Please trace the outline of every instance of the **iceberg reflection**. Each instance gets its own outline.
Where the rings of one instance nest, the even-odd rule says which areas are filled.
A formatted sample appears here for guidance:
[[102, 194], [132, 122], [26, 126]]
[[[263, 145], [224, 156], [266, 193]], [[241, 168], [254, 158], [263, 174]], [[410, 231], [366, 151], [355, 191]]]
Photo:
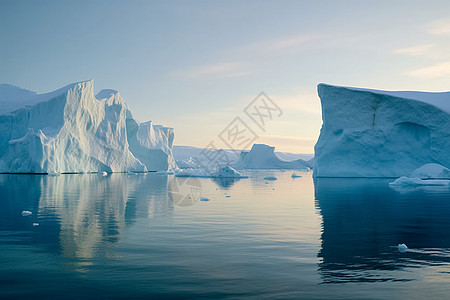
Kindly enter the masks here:
[[[446, 263], [450, 263], [450, 201], [450, 189], [436, 188], [419, 189], [405, 193], [390, 188], [388, 184], [393, 179], [316, 178], [314, 183], [316, 207], [322, 217], [321, 249], [317, 256], [323, 260], [319, 264], [319, 271], [325, 283], [412, 280], [406, 273], [397, 272], [409, 267]], [[405, 253], [399, 253], [396, 246], [401, 243], [407, 244], [412, 250]]]

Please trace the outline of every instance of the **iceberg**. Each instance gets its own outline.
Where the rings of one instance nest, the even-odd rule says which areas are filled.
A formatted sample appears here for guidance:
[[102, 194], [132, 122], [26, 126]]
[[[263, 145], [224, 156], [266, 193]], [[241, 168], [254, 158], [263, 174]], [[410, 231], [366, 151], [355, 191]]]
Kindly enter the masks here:
[[433, 179], [425, 180], [415, 177], [407, 177], [403, 176], [388, 184], [395, 186], [445, 186], [450, 185], [450, 180], [441, 180]]
[[175, 175], [177, 177], [192, 177], [213, 178], [234, 178], [232, 179], [241, 178], [248, 178], [248, 176], [245, 176], [240, 173], [230, 166], [223, 166], [212, 172], [201, 169], [183, 169], [178, 171]]
[[274, 152], [275, 148], [264, 144], [254, 144], [249, 152], [245, 151], [242, 151], [238, 161], [231, 165], [235, 169], [293, 169], [305, 170], [312, 167], [309, 162], [302, 159], [300, 159], [293, 161], [285, 161], [280, 159]]
[[447, 168], [441, 165], [433, 163], [428, 163], [430, 164], [426, 164], [415, 170], [411, 173], [410, 177], [417, 177], [423, 179], [450, 179], [450, 169]]
[[114, 172], [139, 172], [166, 170], [177, 168], [172, 153], [173, 129], [153, 124], [151, 122], [141, 123], [136, 120], [118, 92], [113, 90], [103, 90], [94, 97], [94, 84], [92, 80], [71, 84], [53, 92], [45, 94], [39, 94], [8, 85], [0, 85], [0, 173], [79, 173], [98, 172], [102, 174]]
[[435, 163], [444, 166], [450, 166], [450, 102], [450, 93], [400, 92], [393, 92], [334, 86], [323, 84], [318, 84], [318, 93], [321, 100], [323, 124], [319, 138], [315, 146], [314, 177], [398, 177], [411, 173], [418, 168], [429, 163]]

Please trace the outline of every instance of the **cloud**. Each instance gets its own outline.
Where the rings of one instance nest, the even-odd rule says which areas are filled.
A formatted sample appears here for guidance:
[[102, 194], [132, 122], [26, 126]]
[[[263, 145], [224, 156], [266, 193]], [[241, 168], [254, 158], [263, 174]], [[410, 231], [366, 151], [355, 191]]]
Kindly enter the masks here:
[[275, 52], [287, 50], [300, 47], [305, 45], [312, 41], [317, 40], [323, 36], [317, 35], [299, 35], [292, 37], [276, 40], [270, 41], [259, 44], [261, 50], [265, 50], [269, 52]]
[[187, 79], [214, 78], [224, 78], [239, 77], [248, 75], [250, 72], [248, 65], [244, 63], [240, 62], [225, 62], [222, 63], [206, 65], [194, 68], [182, 70], [178, 70], [171, 73], [171, 77], [179, 79]]
[[318, 100], [317, 94], [296, 93], [292, 95], [270, 95], [271, 99], [276, 102], [277, 105], [284, 111], [311, 114], [317, 115], [321, 115], [321, 109], [320, 100]]
[[429, 54], [432, 49], [433, 51], [434, 45], [432, 44], [421, 44], [423, 45], [418, 45], [394, 50], [394, 53], [401, 54], [403, 54], [413, 56], [420, 56]]
[[425, 31], [430, 34], [433, 35], [450, 35], [450, 19], [441, 19], [433, 21], [425, 26]]
[[450, 76], [450, 62], [442, 62], [444, 63], [437, 64], [432, 66], [421, 68], [408, 72], [409, 75], [423, 79], [432, 79]]

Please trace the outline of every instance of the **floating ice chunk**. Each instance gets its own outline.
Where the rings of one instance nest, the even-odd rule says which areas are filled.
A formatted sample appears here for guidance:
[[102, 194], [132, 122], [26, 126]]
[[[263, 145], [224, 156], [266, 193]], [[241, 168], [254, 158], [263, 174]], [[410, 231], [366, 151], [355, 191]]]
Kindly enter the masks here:
[[265, 180], [277, 180], [277, 177], [273, 176], [267, 176], [269, 177], [264, 177]]
[[193, 177], [216, 178], [248, 178], [248, 176], [244, 176], [233, 168], [229, 166], [223, 166], [216, 171], [212, 173], [208, 171], [199, 169], [187, 169], [179, 170], [175, 175], [175, 176], [180, 177]]
[[404, 253], [408, 251], [408, 248], [406, 244], [398, 244], [398, 246], [397, 247], [399, 252]]
[[450, 179], [450, 169], [447, 168], [439, 164], [433, 163], [428, 163], [415, 170], [411, 173], [410, 177], [417, 177], [423, 179]]
[[244, 176], [240, 173], [230, 166], [223, 166], [217, 171], [213, 174], [213, 177], [228, 178], [242, 178], [247, 176]]
[[104, 172], [99, 173], [103, 176], [108, 176], [108, 173], [104, 171]]
[[210, 200], [210, 199], [206, 197], [202, 197], [201, 196], [200, 201], [206, 202]]
[[450, 184], [450, 180], [424, 180], [416, 177], [412, 178], [403, 176], [388, 184], [395, 186], [443, 186], [448, 185]]
[[22, 210], [22, 214], [21, 212], [22, 216], [28, 216], [32, 215], [32, 212], [30, 211], [25, 211], [27, 210], [23, 211]]
[[34, 227], [38, 227], [39, 225], [40, 224], [36, 222], [31, 225]]
[[295, 174], [297, 173], [292, 173], [291, 177], [294, 178], [300, 178], [303, 176], [299, 175]]

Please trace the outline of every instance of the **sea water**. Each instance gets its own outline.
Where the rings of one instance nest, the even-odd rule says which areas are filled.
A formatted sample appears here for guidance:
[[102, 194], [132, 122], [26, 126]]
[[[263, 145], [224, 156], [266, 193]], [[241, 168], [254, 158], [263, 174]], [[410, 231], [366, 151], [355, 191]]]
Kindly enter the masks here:
[[[58, 176], [34, 175], [0, 175], [0, 299], [136, 299], [140, 298], [311, 299], [380, 299], [405, 297], [414, 298], [446, 298], [450, 293], [450, 187], [389, 187], [390, 179], [371, 179], [313, 178], [311, 172], [295, 172], [303, 178], [291, 178], [292, 171], [243, 172], [250, 178], [236, 180], [203, 178], [183, 179], [168, 175], [150, 173], [131, 176], [126, 174], [65, 174]], [[401, 254], [396, 246], [404, 242], [410, 249]], [[24, 210], [32, 212], [31, 216], [21, 216]], [[270, 176], [278, 179], [268, 181], [263, 178]]]

